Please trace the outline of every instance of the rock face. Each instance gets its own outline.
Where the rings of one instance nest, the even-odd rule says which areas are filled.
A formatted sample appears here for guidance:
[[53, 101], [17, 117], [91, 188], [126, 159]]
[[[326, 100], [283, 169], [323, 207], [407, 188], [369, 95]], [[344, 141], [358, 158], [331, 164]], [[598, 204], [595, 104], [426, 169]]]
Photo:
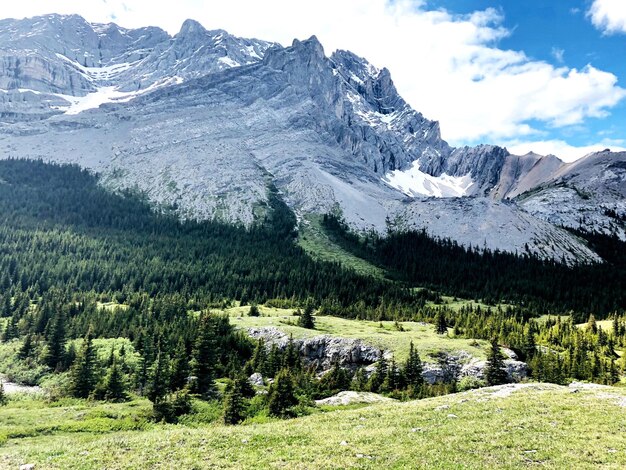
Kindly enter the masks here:
[[[319, 371], [329, 370], [335, 362], [346, 368], [354, 370], [360, 367], [365, 367], [366, 373], [371, 374], [375, 368], [373, 364], [380, 359], [381, 351], [359, 340], [322, 335], [309, 338], [292, 340], [295, 346], [299, 351], [306, 365], [313, 366]], [[453, 381], [469, 375], [483, 380], [486, 366], [486, 361], [479, 360], [465, 351], [459, 351], [453, 354], [445, 353], [440, 354], [436, 363], [423, 363], [423, 376], [425, 381], [430, 384]], [[254, 339], [263, 339], [269, 347], [275, 344], [282, 350], [286, 348], [290, 340], [289, 336], [274, 326], [261, 328], [248, 328], [247, 333]], [[504, 352], [508, 358], [504, 361], [511, 381], [518, 382], [529, 375], [526, 363], [519, 361], [514, 352], [505, 348]], [[382, 352], [387, 360], [393, 356], [387, 351]]]
[[[293, 343], [299, 351], [306, 365], [315, 367], [319, 371], [329, 370], [336, 363], [346, 368], [353, 369], [372, 364], [380, 358], [380, 350], [366, 344], [360, 340], [335, 337], [324, 335], [301, 339], [294, 339]], [[268, 346], [275, 344], [281, 349], [285, 349], [290, 339], [286, 334], [274, 327], [249, 328], [248, 333], [252, 338], [265, 340]]]
[[[103, 183], [112, 189], [139, 188], [157, 205], [175, 209], [182, 218], [215, 219], [250, 224], [266, 214], [268, 185], [273, 184], [298, 215], [321, 214], [339, 208], [348, 224], [358, 230], [375, 230], [384, 234], [390, 221], [399, 229], [424, 228], [436, 236], [453, 238], [464, 244], [518, 252], [528, 251], [570, 262], [599, 260], [581, 241], [554, 225], [573, 217], [583, 204], [571, 197], [556, 211], [542, 200], [564, 200], [553, 189], [562, 180], [576, 188], [602, 167], [607, 171], [588, 190], [599, 196], [589, 200], [589, 216], [598, 214], [590, 202], [605, 202], [605, 185], [623, 184], [624, 174], [609, 162], [569, 167], [553, 157], [515, 156], [496, 146], [453, 148], [441, 138], [439, 125], [411, 108], [399, 95], [387, 69], [379, 69], [349, 51], [337, 51], [328, 57], [316, 37], [284, 47], [261, 40], [238, 38], [222, 30], [209, 31], [190, 19], [173, 38], [158, 28], [125, 29], [114, 24], [92, 24], [77, 16], [48, 15], [28, 20], [0, 20], [0, 157], [31, 158], [76, 163], [101, 173]], [[523, 197], [522, 192], [547, 184], [551, 196]], [[609, 206], [622, 210], [616, 195]]]
[[332, 406], [341, 405], [361, 404], [382, 403], [388, 403], [396, 401], [396, 400], [377, 394], [369, 392], [342, 391], [333, 396], [315, 401], [316, 405], [334, 405]]
[[[423, 376], [425, 381], [430, 384], [448, 382], [466, 377], [474, 377], [480, 379], [484, 378], [487, 362], [479, 360], [464, 351], [459, 351], [458, 353], [452, 354], [442, 354], [436, 364], [425, 363], [423, 366]], [[510, 381], [514, 382], [518, 382], [528, 376], [528, 368], [526, 363], [519, 361], [513, 352], [512, 356], [508, 354], [509, 358], [504, 361]], [[510, 350], [505, 350], [505, 353], [509, 352], [512, 353]]]

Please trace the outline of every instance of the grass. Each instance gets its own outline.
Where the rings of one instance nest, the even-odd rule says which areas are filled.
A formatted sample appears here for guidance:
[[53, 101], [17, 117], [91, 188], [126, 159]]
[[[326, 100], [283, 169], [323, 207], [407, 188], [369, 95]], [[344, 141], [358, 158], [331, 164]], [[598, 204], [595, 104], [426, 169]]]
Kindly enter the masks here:
[[[486, 389], [406, 403], [378, 404], [360, 408], [319, 413], [297, 419], [229, 427], [217, 424], [196, 428], [181, 426], [154, 424], [144, 429], [104, 432], [87, 429], [82, 432], [72, 432], [62, 429], [9, 439], [0, 449], [0, 468], [18, 468], [20, 464], [33, 463], [37, 468], [56, 469], [123, 469], [285, 468], [302, 469], [384, 468], [467, 469], [494, 468], [510, 469], [530, 467], [592, 469], [625, 468], [624, 420], [617, 418], [625, 412], [618, 404], [617, 390], [582, 390], [578, 393], [555, 385], [531, 384], [509, 396]], [[0, 424], [17, 411], [18, 403], [0, 409]], [[19, 416], [31, 421], [41, 410], [27, 408]]]
[[151, 407], [150, 401], [143, 399], [138, 399], [124, 404], [113, 404], [101, 402], [91, 402], [86, 400], [66, 399], [56, 402], [48, 403], [45, 399], [22, 396], [10, 400], [8, 405], [0, 408], [0, 444], [13, 440], [60, 433], [69, 434], [76, 432], [102, 433], [126, 430], [144, 429], [152, 425], [148, 420]]
[[484, 310], [490, 309], [494, 310], [500, 307], [503, 309], [513, 305], [501, 303], [495, 305], [491, 305], [478, 301], [453, 297], [449, 296], [441, 296], [442, 302], [440, 303], [428, 302], [427, 305], [431, 307], [444, 306], [449, 308], [454, 311], [458, 312], [461, 308], [466, 307], [470, 307], [475, 308], [479, 307]]
[[336, 317], [324, 316], [316, 316], [316, 330], [310, 330], [295, 326], [298, 317], [293, 315], [293, 310], [272, 308], [259, 306], [262, 316], [256, 317], [246, 316], [250, 307], [237, 307], [226, 310], [230, 317], [231, 323], [239, 328], [262, 327], [274, 326], [295, 338], [302, 338], [325, 334], [339, 337], [360, 339], [373, 346], [390, 350], [394, 353], [396, 360], [401, 361], [407, 357], [411, 340], [425, 362], [435, 362], [433, 355], [441, 351], [452, 352], [463, 350], [478, 358], [485, 358], [489, 347], [488, 341], [456, 338], [449, 336], [437, 335], [434, 331], [434, 325], [412, 322], [400, 322], [399, 324], [404, 331], [399, 331], [393, 321], [376, 322], [372, 321], [344, 319]]
[[373, 276], [380, 279], [385, 278], [386, 274], [384, 270], [365, 260], [356, 256], [343, 248], [333, 241], [329, 235], [325, 232], [321, 224], [321, 216], [317, 215], [311, 215], [306, 217], [304, 223], [300, 224], [298, 243], [309, 255], [322, 261], [337, 262], [344, 266], [352, 269], [359, 274]]

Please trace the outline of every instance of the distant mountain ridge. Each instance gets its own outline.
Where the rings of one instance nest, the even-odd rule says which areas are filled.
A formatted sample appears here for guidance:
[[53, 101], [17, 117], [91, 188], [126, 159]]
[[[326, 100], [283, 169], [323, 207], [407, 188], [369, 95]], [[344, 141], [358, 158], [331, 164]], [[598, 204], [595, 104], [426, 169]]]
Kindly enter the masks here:
[[349, 51], [336, 51], [328, 58], [316, 37], [285, 47], [266, 41], [238, 38], [222, 30], [208, 31], [197, 22], [188, 19], [173, 38], [159, 28], [124, 29], [114, 24], [91, 24], [78, 16], [49, 15], [25, 20], [0, 20], [0, 157], [38, 158], [74, 162], [102, 173], [104, 183], [113, 189], [135, 187], [146, 192], [153, 202], [175, 208], [183, 218], [214, 218], [249, 224], [266, 211], [268, 184], [273, 183], [298, 216], [339, 210], [354, 229], [425, 228], [434, 236], [449, 237], [464, 244], [518, 252], [526, 251], [571, 262], [597, 260], [597, 255], [560, 226], [585, 227], [626, 238], [623, 221], [614, 215], [626, 214], [626, 154], [603, 153], [591, 155], [573, 164], [565, 164], [553, 156], [515, 156], [498, 146], [452, 148], [441, 137], [438, 123], [413, 110], [399, 95], [387, 69], [378, 69]]

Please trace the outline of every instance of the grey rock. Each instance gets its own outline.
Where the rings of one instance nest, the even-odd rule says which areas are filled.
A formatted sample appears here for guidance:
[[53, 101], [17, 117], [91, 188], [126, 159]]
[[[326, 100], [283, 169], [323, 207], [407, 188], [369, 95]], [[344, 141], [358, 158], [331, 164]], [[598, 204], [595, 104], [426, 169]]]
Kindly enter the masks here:
[[264, 379], [261, 373], [255, 372], [248, 378], [248, 381], [254, 386], [263, 386], [264, 384]]
[[315, 401], [316, 405], [343, 405], [358, 404], [362, 403], [366, 404], [377, 403], [388, 403], [395, 402], [396, 400], [377, 394], [369, 392], [342, 391], [333, 396]]
[[[480, 379], [484, 378], [487, 362], [479, 360], [464, 351], [461, 351], [453, 354], [447, 353], [440, 353], [438, 363], [423, 363], [423, 375], [425, 382], [432, 384], [449, 382], [454, 379], [458, 380], [466, 376], [473, 377]], [[506, 367], [509, 380], [517, 383], [528, 376], [528, 368], [526, 363], [513, 359], [505, 359], [504, 363]], [[509, 354], [514, 355], [513, 351], [505, 349], [505, 354]]]
[[[328, 370], [336, 363], [344, 367], [352, 369], [373, 364], [380, 358], [380, 350], [369, 345], [360, 340], [324, 335], [301, 339], [293, 339], [294, 346], [298, 349], [305, 363], [309, 366], [314, 366], [319, 372]], [[248, 328], [248, 334], [255, 339], [264, 339], [268, 348], [275, 345], [283, 351], [291, 340], [286, 334], [274, 327], [264, 327], [262, 328]]]
[[[582, 213], [599, 231], [624, 230], [604, 214], [605, 208], [624, 212], [623, 168], [611, 161], [612, 154], [586, 160], [588, 164], [566, 165], [554, 157], [513, 156], [505, 149], [489, 145], [453, 149], [442, 139], [439, 125], [411, 108], [397, 92], [388, 69], [378, 69], [349, 51], [337, 51], [328, 58], [316, 37], [284, 47], [266, 41], [236, 37], [222, 30], [208, 31], [198, 23], [188, 19], [173, 38], [158, 28], [125, 29], [113, 24], [92, 24], [77, 16], [48, 15], [24, 20], [0, 20], [0, 158], [17, 157], [76, 163], [102, 174], [102, 183], [113, 190], [139, 188], [157, 206], [187, 219], [216, 219], [249, 225], [267, 214], [267, 184], [274, 184], [299, 217], [338, 210], [355, 230], [425, 229], [434, 236], [453, 238], [462, 244], [509, 251], [528, 252], [568, 261], [599, 261], [599, 257], [579, 240], [554, 224], [576, 226], [575, 216]], [[437, 199], [406, 194], [386, 183], [390, 171], [406, 171], [416, 165], [430, 176], [471, 177], [467, 197]], [[69, 105], [88, 94], [95, 106]], [[574, 197], [576, 191], [595, 194], [589, 199]], [[543, 193], [523, 193], [539, 186]]]

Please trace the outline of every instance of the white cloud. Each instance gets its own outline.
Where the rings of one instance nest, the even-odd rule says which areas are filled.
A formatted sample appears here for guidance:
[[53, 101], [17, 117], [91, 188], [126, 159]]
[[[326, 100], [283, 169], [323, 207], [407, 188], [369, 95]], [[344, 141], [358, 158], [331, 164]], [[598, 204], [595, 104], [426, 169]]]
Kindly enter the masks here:
[[588, 15], [595, 27], [607, 34], [622, 33], [626, 33], [626, 3], [622, 0], [594, 0], [588, 12]]
[[552, 55], [559, 64], [563, 64], [564, 62], [564, 56], [565, 52], [563, 48], [553, 47], [551, 51]]
[[517, 141], [505, 142], [500, 145], [507, 147], [512, 154], [519, 155], [524, 155], [529, 152], [533, 152], [542, 155], [556, 155], [564, 161], [569, 162], [574, 161], [590, 153], [601, 151], [608, 148], [613, 151], [625, 151], [626, 147], [624, 147], [625, 142], [621, 140], [604, 140], [597, 144], [584, 146], [573, 146], [562, 140], [544, 140], [542, 141]]
[[151, 0], [57, 0], [51, 8], [49, 0], [23, 0], [3, 5], [2, 16], [23, 16], [47, 12], [52, 8], [61, 13], [77, 12], [92, 21], [110, 21], [114, 16], [119, 24], [130, 27], [156, 24], [175, 34], [185, 18], [195, 18], [209, 29], [222, 28], [236, 35], [262, 38], [290, 45], [292, 39], [317, 35], [329, 54], [336, 49], [348, 49], [368, 59], [376, 66], [389, 68], [400, 92], [411, 105], [427, 117], [441, 122], [443, 136], [453, 144], [520, 139], [531, 140], [540, 134], [533, 124], [536, 120], [554, 128], [583, 123], [586, 119], [606, 116], [611, 108], [626, 96], [626, 91], [618, 86], [616, 76], [589, 66], [579, 70], [530, 59], [522, 51], [498, 49], [498, 41], [512, 33], [502, 26], [504, 12], [492, 8], [467, 15], [456, 15], [444, 10], [427, 10], [424, 0], [319, 0], [315, 2], [231, 0], [225, 2], [193, 0], [179, 0], [175, 2], [155, 2]]

